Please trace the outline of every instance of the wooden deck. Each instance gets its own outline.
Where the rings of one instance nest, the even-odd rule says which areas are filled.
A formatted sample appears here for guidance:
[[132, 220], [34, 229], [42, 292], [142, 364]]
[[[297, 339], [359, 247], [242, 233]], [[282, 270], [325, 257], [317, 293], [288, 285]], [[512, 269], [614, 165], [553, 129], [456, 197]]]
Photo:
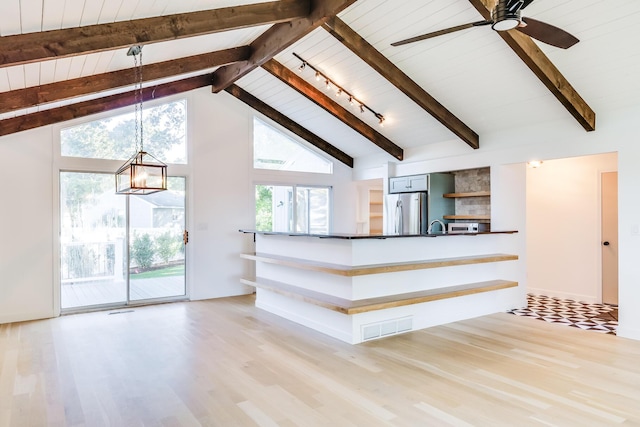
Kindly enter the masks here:
[[[95, 281], [73, 284], [62, 284], [61, 289], [61, 308], [68, 309], [89, 306], [122, 303], [126, 302], [126, 285], [124, 281]], [[172, 276], [168, 277], [147, 279], [137, 279], [131, 280], [131, 300], [133, 301], [185, 295], [185, 282], [183, 276]]]

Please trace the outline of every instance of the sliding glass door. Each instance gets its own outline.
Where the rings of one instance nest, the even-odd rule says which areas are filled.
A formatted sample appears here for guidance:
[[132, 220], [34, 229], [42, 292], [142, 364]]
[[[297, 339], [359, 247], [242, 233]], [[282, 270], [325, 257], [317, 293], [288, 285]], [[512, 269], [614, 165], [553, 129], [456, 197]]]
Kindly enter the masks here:
[[169, 191], [143, 196], [124, 196], [114, 194], [114, 174], [94, 173], [60, 172], [60, 262], [61, 310], [67, 311], [100, 306], [117, 306], [145, 300], [174, 299], [186, 296], [184, 231], [185, 227], [185, 180], [181, 177], [169, 177]]

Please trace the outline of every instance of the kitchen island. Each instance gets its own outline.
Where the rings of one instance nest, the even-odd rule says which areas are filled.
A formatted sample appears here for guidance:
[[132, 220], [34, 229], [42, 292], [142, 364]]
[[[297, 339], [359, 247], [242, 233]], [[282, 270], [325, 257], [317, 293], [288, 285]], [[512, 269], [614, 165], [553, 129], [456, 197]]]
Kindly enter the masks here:
[[455, 234], [393, 235], [332, 234], [319, 235], [241, 230], [255, 235], [256, 252], [240, 255], [255, 263], [255, 277], [242, 278], [242, 283], [256, 287], [256, 306], [270, 312], [352, 344], [455, 321], [508, 310], [526, 304], [519, 270], [518, 240], [512, 231]]

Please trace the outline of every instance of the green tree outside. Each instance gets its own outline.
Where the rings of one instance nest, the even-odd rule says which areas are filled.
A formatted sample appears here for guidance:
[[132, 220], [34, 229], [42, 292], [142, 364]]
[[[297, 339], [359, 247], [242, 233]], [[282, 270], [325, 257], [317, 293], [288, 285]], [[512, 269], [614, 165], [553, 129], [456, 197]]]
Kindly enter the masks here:
[[263, 231], [273, 231], [273, 226], [272, 222], [273, 220], [273, 191], [272, 187], [263, 185], [256, 185], [256, 192], [255, 196], [256, 204], [256, 229]]
[[154, 250], [152, 238], [147, 234], [138, 235], [138, 234], [134, 232], [133, 241], [130, 248], [131, 256], [139, 268], [144, 269], [149, 268], [153, 264]]
[[156, 237], [155, 242], [155, 250], [159, 258], [162, 259], [165, 264], [169, 262], [180, 250], [182, 243], [181, 236], [171, 232], [172, 231], [167, 231], [162, 234]]

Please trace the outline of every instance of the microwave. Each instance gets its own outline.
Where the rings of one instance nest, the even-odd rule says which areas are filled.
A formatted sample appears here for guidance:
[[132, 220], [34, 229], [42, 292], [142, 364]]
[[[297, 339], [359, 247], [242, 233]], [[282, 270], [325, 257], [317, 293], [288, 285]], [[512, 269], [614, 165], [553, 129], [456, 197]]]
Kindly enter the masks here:
[[486, 230], [486, 224], [472, 223], [448, 223], [448, 234], [463, 233], [475, 233]]

